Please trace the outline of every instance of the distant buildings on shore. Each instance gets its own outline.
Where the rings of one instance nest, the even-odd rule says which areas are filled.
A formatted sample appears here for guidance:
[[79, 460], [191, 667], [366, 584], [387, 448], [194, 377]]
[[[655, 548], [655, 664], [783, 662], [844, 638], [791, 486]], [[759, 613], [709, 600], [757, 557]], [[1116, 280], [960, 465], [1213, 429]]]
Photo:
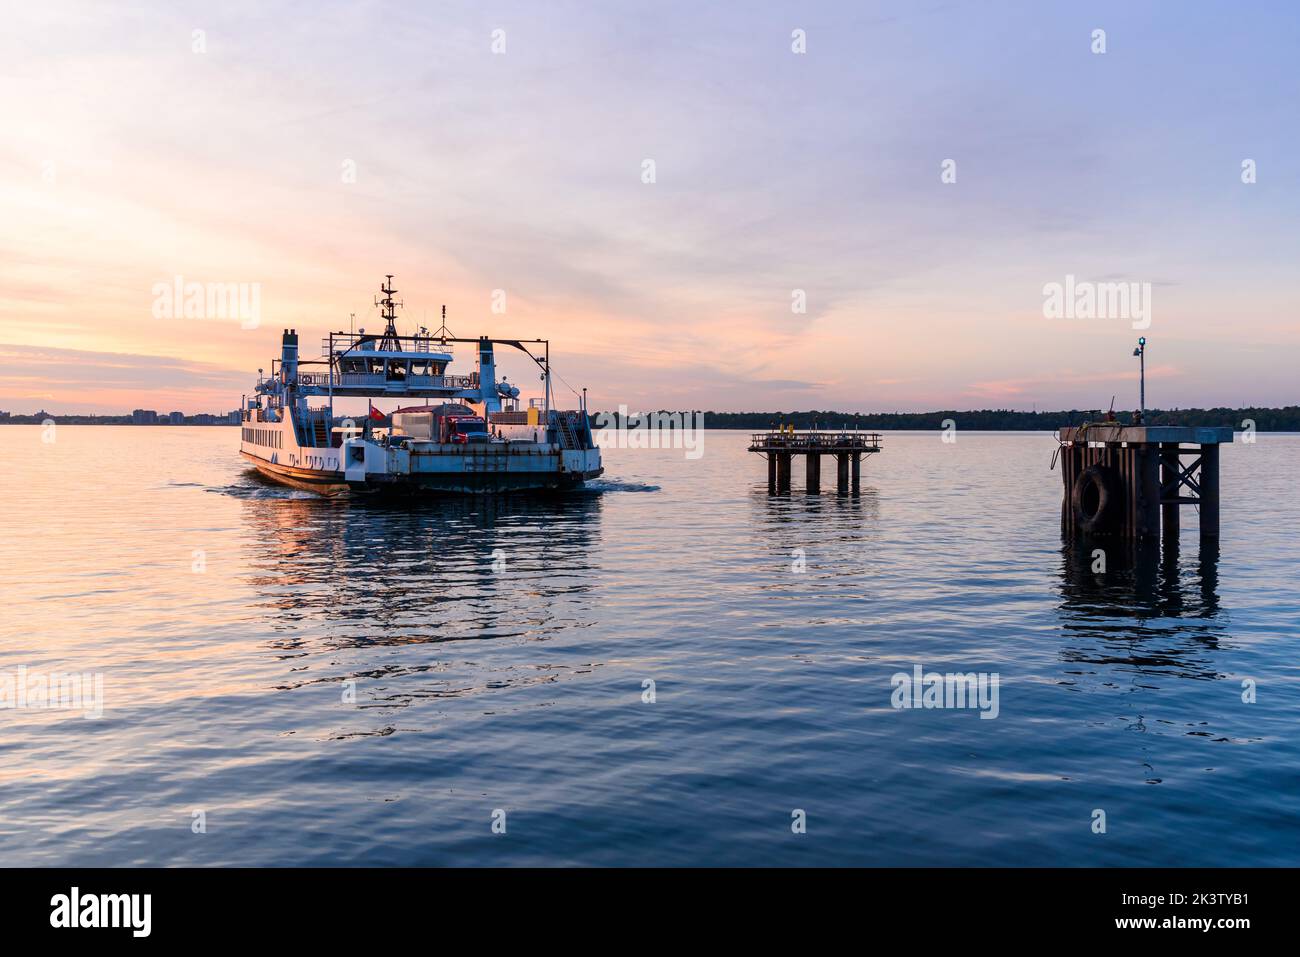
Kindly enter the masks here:
[[28, 415], [0, 411], [0, 424], [41, 424], [50, 419], [59, 424], [140, 425], [237, 425], [240, 421], [240, 412], [236, 410], [225, 413], [199, 413], [188, 415], [178, 411], [167, 413], [146, 409], [135, 409], [128, 415], [54, 414], [43, 411]]

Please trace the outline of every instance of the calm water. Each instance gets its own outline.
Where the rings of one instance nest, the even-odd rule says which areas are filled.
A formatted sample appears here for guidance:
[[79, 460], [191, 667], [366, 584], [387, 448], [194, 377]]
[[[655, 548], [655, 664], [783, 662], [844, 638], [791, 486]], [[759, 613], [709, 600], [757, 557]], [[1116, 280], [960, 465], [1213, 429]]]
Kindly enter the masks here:
[[[744, 453], [745, 434], [709, 432], [701, 460], [676, 451], [610, 450], [598, 490], [563, 501], [458, 501], [407, 508], [325, 501], [260, 484], [238, 461], [233, 428], [60, 427], [51, 445], [36, 427], [6, 426], [4, 593], [0, 672], [102, 672], [103, 717], [30, 709], [0, 711], [0, 861], [6, 864], [628, 864], [1293, 865], [1300, 863], [1299, 500], [1300, 436], [1269, 436], [1224, 450], [1224, 535], [1217, 551], [1202, 553], [1189, 515], [1179, 552], [1134, 565], [1115, 554], [1105, 575], [1059, 539], [1059, 472], [1049, 472], [1049, 435], [963, 434], [947, 446], [934, 434], [886, 434], [885, 451], [866, 464], [861, 498], [793, 495], [768, 497], [762, 460]], [[927, 670], [998, 673], [1000, 716], [982, 721], [974, 710], [894, 710], [890, 677], [919, 663]], [[807, 834], [791, 833], [792, 809], [807, 812]], [[1258, 701], [1242, 703], [1244, 678], [1255, 679]], [[1093, 809], [1105, 810], [1107, 833], [1092, 833]], [[505, 810], [506, 834], [492, 834], [493, 810]]]

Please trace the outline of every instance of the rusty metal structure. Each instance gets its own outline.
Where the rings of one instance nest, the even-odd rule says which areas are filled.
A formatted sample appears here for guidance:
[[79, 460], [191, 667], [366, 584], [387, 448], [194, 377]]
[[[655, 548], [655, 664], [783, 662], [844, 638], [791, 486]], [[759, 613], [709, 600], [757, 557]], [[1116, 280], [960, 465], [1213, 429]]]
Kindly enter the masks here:
[[842, 494], [859, 492], [862, 457], [881, 451], [881, 433], [848, 430], [799, 432], [784, 430], [753, 434], [748, 450], [765, 456], [768, 467], [768, 488], [770, 493], [789, 491], [791, 483], [791, 464], [794, 456], [804, 456], [806, 468], [806, 491], [813, 494], [820, 493], [821, 459], [824, 455], [834, 456], [837, 466], [837, 489]]

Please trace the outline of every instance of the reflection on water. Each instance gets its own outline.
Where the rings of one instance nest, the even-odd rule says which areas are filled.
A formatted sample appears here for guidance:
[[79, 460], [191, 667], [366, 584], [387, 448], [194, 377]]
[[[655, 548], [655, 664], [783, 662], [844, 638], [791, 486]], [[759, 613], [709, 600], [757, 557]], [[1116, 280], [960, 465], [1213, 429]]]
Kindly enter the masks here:
[[[863, 487], [859, 494], [807, 494], [801, 490], [771, 493], [763, 486], [755, 486], [750, 493], [751, 533], [757, 548], [769, 555], [773, 561], [800, 573], [807, 573], [810, 558], [813, 564], [812, 577], [823, 582], [837, 581], [852, 588], [865, 570], [864, 560], [875, 535], [879, 517], [879, 492], [873, 487]], [[789, 582], [781, 577], [759, 586], [762, 591], [779, 592], [785, 590]]]
[[801, 491], [771, 493], [761, 486], [754, 486], [749, 496], [754, 528], [759, 534], [770, 536], [782, 543], [808, 544], [811, 536], [859, 540], [870, 535], [878, 522], [880, 509], [880, 494], [875, 487], [864, 486], [858, 494], [807, 494]]
[[808, 494], [802, 490], [771, 492], [762, 486], [754, 486], [751, 491], [750, 499], [756, 513], [768, 522], [777, 523], [796, 521], [806, 518], [845, 518], [854, 516], [869, 520], [877, 515], [879, 508], [879, 491], [873, 486], [863, 486], [859, 492]]
[[[360, 707], [402, 708], [420, 698], [443, 698], [555, 680], [568, 670], [527, 657], [517, 661], [501, 654], [500, 644], [543, 642], [567, 629], [591, 625], [591, 585], [599, 570], [593, 543], [602, 511], [599, 495], [456, 498], [419, 503], [260, 496], [244, 500], [249, 535], [244, 561], [256, 593], [261, 625], [274, 635], [268, 645], [279, 659], [303, 659], [281, 688], [292, 689], [319, 682], [358, 682]], [[463, 641], [474, 643], [472, 654], [495, 659], [488, 667], [434, 646]]]
[[1216, 540], [1201, 541], [1194, 556], [1182, 555], [1178, 539], [1169, 539], [1162, 548], [1156, 541], [1080, 540], [1066, 542], [1061, 551], [1060, 619], [1064, 640], [1063, 660], [1137, 671], [1161, 671], [1189, 678], [1220, 678], [1213, 656], [1227, 636], [1218, 594], [1219, 545]]

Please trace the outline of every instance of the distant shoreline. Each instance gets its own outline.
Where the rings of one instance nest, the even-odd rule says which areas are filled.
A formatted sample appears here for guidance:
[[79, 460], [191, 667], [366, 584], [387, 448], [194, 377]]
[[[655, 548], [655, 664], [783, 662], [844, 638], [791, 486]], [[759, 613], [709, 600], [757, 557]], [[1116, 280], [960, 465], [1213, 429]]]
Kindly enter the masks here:
[[[1020, 412], [1011, 410], [941, 411], [918, 413], [854, 413], [812, 410], [803, 412], [697, 412], [705, 429], [761, 431], [785, 425], [800, 429], [850, 429], [891, 431], [960, 429], [980, 431], [1047, 431], [1104, 418], [1103, 410], [1071, 410]], [[1280, 408], [1225, 408], [1172, 410], [1148, 409], [1145, 425], [1213, 426], [1273, 432], [1300, 432], [1300, 405]], [[9, 415], [0, 416], [0, 424], [42, 425], [48, 418], [61, 425], [238, 426], [228, 420], [174, 423], [133, 423], [130, 415]], [[618, 412], [592, 412], [596, 425], [618, 422]], [[1121, 424], [1131, 424], [1132, 411], [1116, 411], [1116, 417]], [[690, 412], [647, 410], [646, 414], [691, 416]], [[690, 427], [689, 419], [672, 427]], [[636, 424], [636, 413], [629, 413], [630, 424]]]
[[[1009, 410], [941, 411], [918, 413], [848, 413], [829, 411], [754, 413], [703, 413], [704, 428], [765, 430], [783, 425], [793, 426], [797, 429], [835, 429], [839, 428], [893, 431], [936, 431], [950, 428], [979, 431], [1046, 431], [1104, 420], [1105, 410], [1074, 410], [1024, 412]], [[1257, 431], [1300, 431], [1300, 405], [1280, 408], [1147, 409], [1142, 423], [1150, 426], [1229, 427], [1240, 432], [1252, 428]], [[1116, 421], [1126, 425], [1132, 424], [1132, 410], [1115, 410]]]

